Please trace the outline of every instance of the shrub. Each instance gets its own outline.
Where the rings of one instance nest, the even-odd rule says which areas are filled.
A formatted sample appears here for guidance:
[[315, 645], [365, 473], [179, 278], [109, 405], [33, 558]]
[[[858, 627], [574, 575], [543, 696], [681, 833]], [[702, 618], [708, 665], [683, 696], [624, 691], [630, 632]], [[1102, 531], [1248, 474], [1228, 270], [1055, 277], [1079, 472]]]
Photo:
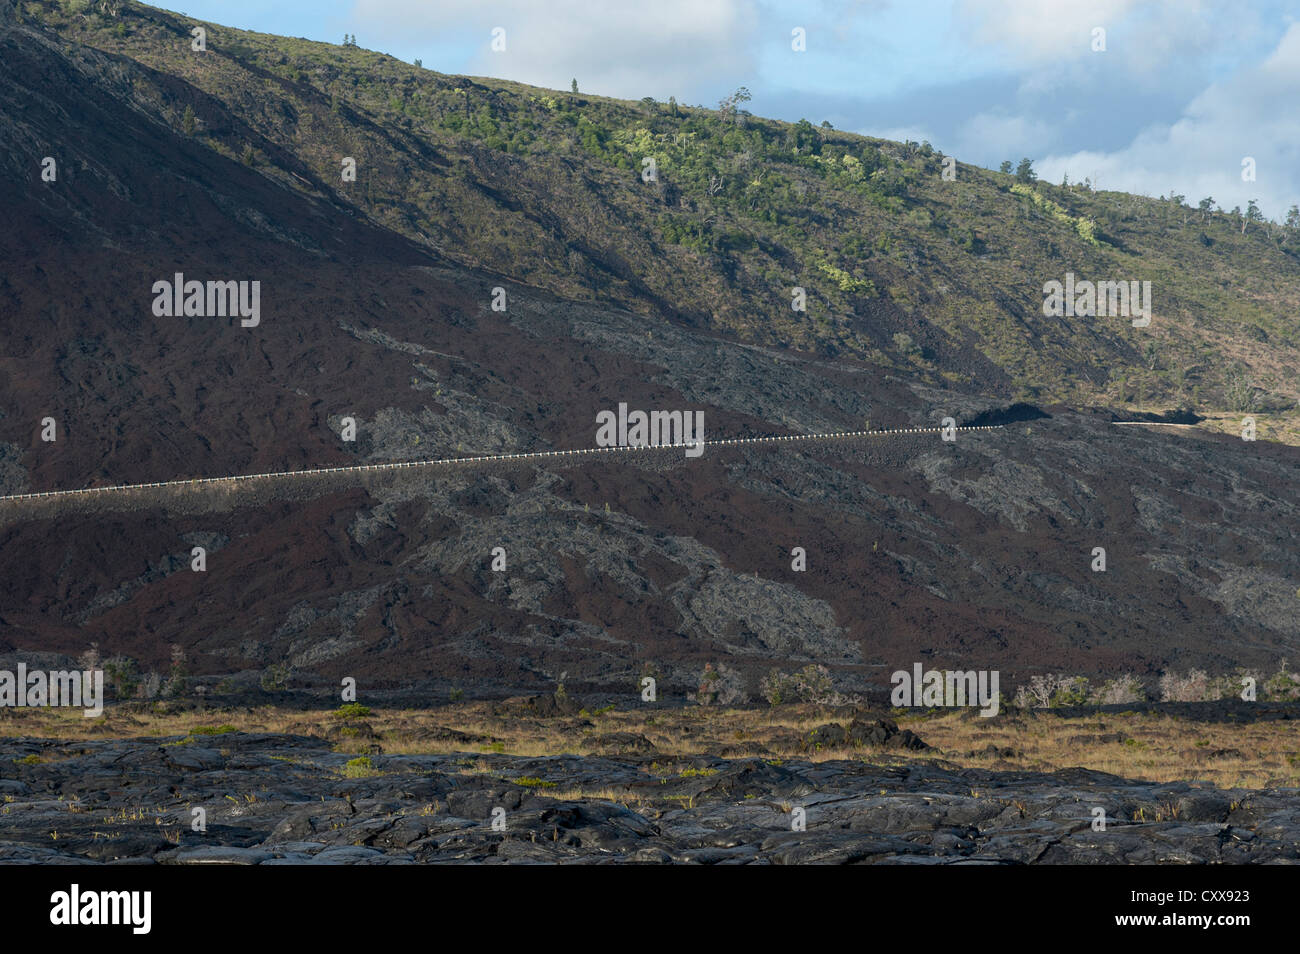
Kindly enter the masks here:
[[357, 702], [347, 702], [338, 707], [333, 713], [334, 719], [341, 719], [345, 721], [349, 719], [363, 719], [370, 714], [370, 707]]
[[1170, 671], [1161, 675], [1159, 682], [1162, 702], [1191, 702], [1206, 701], [1209, 697], [1209, 678], [1205, 672], [1200, 670], [1191, 670], [1183, 676]]
[[1029, 683], [1018, 688], [1013, 702], [1017, 708], [1048, 708], [1060, 690], [1071, 681], [1069, 677], [1053, 674], [1043, 674], [1032, 677]]
[[840, 291], [851, 294], [874, 295], [876, 290], [873, 281], [856, 278], [844, 270], [824, 262], [817, 265], [818, 269], [836, 283]]
[[369, 777], [382, 774], [373, 764], [371, 759], [367, 756], [362, 756], [350, 760], [345, 763], [342, 774], [346, 777], [352, 778], [363, 777]]
[[700, 683], [695, 696], [700, 705], [711, 705], [716, 699], [717, 695], [716, 686], [719, 676], [712, 663], [706, 663], [704, 671], [701, 676]]
[[137, 693], [147, 699], [154, 699], [159, 693], [162, 683], [162, 678], [157, 672], [150, 672], [142, 681]]
[[173, 644], [171, 648], [171, 663], [166, 681], [162, 685], [161, 690], [165, 696], [176, 697], [183, 694], [187, 685], [188, 679], [186, 664], [186, 654], [181, 644]]
[[772, 706], [797, 702], [805, 702], [821, 705], [838, 705], [844, 702], [843, 696], [834, 689], [829, 671], [824, 665], [811, 664], [796, 673], [786, 674], [775, 668], [760, 680], [760, 692]]
[[721, 663], [706, 663], [695, 697], [696, 701], [701, 705], [717, 705], [724, 706], [737, 704], [746, 700], [742, 679], [738, 671]]
[[770, 705], [775, 706], [796, 701], [793, 683], [793, 677], [782, 673], [779, 669], [773, 668], [768, 674], [760, 679], [760, 693]]
[[1110, 705], [1135, 703], [1143, 701], [1146, 696], [1145, 690], [1140, 680], [1133, 673], [1127, 673], [1106, 682], [1096, 689], [1091, 695], [1090, 702], [1096, 705]]
[[1011, 192], [1029, 200], [1033, 206], [1054, 220], [1073, 228], [1081, 239], [1091, 245], [1100, 245], [1096, 232], [1096, 223], [1090, 219], [1071, 215], [1067, 209], [1047, 198], [1030, 186], [1018, 183], [1011, 187]]
[[285, 688], [289, 674], [289, 668], [283, 664], [276, 663], [269, 666], [261, 673], [260, 684], [262, 689], [266, 691], [280, 691]]
[[367, 717], [372, 713], [369, 707], [356, 703], [348, 703], [341, 706], [332, 714], [334, 718], [342, 720], [347, 720]]
[[1064, 707], [1086, 705], [1090, 694], [1090, 687], [1089, 682], [1085, 677], [1080, 676], [1064, 679], [1051, 700], [1051, 707]]
[[139, 686], [135, 660], [119, 655], [104, 662], [103, 667], [106, 679], [114, 689], [115, 697], [120, 700], [129, 699], [134, 697]]
[[919, 356], [922, 350], [906, 332], [898, 332], [893, 335], [893, 341], [895, 346], [900, 353], [909, 356]]
[[1257, 410], [1259, 405], [1259, 394], [1252, 380], [1238, 368], [1228, 374], [1225, 380], [1224, 391], [1224, 399], [1229, 410], [1237, 412], [1251, 412]]
[[1264, 697], [1269, 701], [1292, 701], [1300, 699], [1300, 674], [1288, 672], [1285, 660], [1280, 670], [1264, 683]]
[[213, 736], [231, 733], [239, 731], [235, 726], [228, 724], [223, 724], [218, 726], [198, 726], [194, 727], [190, 730], [189, 735], [194, 736]]

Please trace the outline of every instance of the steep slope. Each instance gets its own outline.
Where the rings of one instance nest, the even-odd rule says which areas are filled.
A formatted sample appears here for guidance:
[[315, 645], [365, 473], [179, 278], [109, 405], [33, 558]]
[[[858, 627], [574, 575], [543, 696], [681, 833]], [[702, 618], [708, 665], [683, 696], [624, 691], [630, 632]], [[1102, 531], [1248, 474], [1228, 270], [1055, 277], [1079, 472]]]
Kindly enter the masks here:
[[[927, 145], [873, 140], [812, 125], [771, 122], [743, 113], [561, 93], [497, 81], [440, 75], [371, 51], [263, 35], [207, 23], [207, 52], [190, 49], [192, 20], [134, 3], [61, 4], [26, 2], [27, 19], [65, 40], [113, 52], [185, 81], [193, 90], [149, 96], [154, 112], [180, 130], [190, 108], [192, 138], [296, 189], [328, 195], [462, 264], [481, 265], [560, 294], [672, 317], [752, 342], [857, 357], [879, 368], [1001, 397], [1268, 412], [1266, 435], [1290, 434], [1299, 391], [1292, 371], [1300, 361], [1300, 235], [1297, 230], [1196, 208], [1177, 197], [1154, 200], [1079, 186], [1025, 185], [1008, 176], [957, 163], [954, 182], [943, 177], [943, 159]], [[1142, 329], [1121, 318], [1066, 319], [1043, 316], [1043, 285], [1071, 274], [1093, 281], [1151, 281], [1153, 321]], [[342, 181], [343, 158], [356, 159], [356, 181]], [[807, 311], [791, 309], [795, 287], [807, 291]], [[645, 159], [655, 160], [656, 179], [642, 181]]]
[[[1292, 481], [1299, 454], [1289, 447], [1113, 426], [1110, 415], [1053, 406], [1029, 415], [1004, 415], [1005, 401], [932, 386], [923, 372], [889, 374], [862, 360], [747, 344], [637, 293], [643, 312], [569, 299], [433, 252], [356, 208], [286, 150], [279, 164], [245, 164], [174, 127], [167, 117], [189, 103], [212, 129], [265, 130], [264, 124], [186, 77], [25, 24], [0, 23], [0, 116], [13, 188], [0, 250], [0, 492], [504, 450], [591, 447], [596, 412], [616, 407], [704, 410], [707, 437], [936, 424], [942, 417], [1016, 419], [1014, 426], [947, 444], [930, 435], [783, 450], [710, 448], [703, 457], [421, 473], [351, 488], [324, 485], [260, 501], [178, 497], [161, 506], [74, 507], [55, 513], [0, 507], [0, 651], [80, 654], [91, 642], [159, 670], [179, 642], [202, 674], [250, 673], [287, 664], [299, 686], [351, 674], [364, 684], [501, 692], [556, 682], [627, 691], [645, 670], [660, 673], [666, 693], [692, 690], [705, 661], [723, 662], [751, 686], [768, 667], [826, 663], [844, 687], [883, 688], [889, 672], [918, 662], [1002, 669], [1007, 683], [1041, 669], [1095, 673], [1193, 666], [1274, 668], [1300, 638]], [[261, 281], [261, 321], [154, 315], [152, 284], [179, 271], [193, 278]], [[206, 572], [190, 571], [191, 546], [208, 549]], [[344, 416], [360, 423], [356, 443], [339, 440]], [[1089, 570], [1096, 546], [1108, 549], [1107, 573]], [[41, 181], [42, 157], [56, 158], [58, 179]], [[44, 417], [56, 419], [58, 440], [40, 440]], [[792, 570], [792, 548], [807, 550], [808, 570]], [[493, 547], [506, 549], [506, 571], [491, 570]], [[506, 289], [506, 311], [491, 310], [494, 287]]]

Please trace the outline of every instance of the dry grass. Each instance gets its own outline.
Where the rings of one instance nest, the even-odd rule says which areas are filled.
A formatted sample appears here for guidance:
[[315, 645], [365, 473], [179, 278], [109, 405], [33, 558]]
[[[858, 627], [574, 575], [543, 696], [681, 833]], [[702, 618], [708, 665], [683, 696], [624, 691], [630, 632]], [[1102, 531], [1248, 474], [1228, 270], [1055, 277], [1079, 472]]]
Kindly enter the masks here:
[[[1018, 768], [1047, 771], [1076, 766], [1146, 781], [1206, 780], [1222, 787], [1300, 786], [1300, 740], [1290, 722], [1226, 723], [1194, 722], [1161, 714], [1128, 712], [1065, 719], [1047, 713], [1014, 719], [973, 720], [956, 713], [927, 718], [908, 718], [899, 720], [962, 766]], [[1016, 756], [1005, 759], [980, 752], [988, 745], [1016, 750]], [[1101, 741], [1101, 737], [1120, 736], [1118, 740]]]
[[1253, 416], [1256, 421], [1256, 436], [1258, 441], [1271, 441], [1300, 447], [1300, 412], [1292, 411], [1272, 413], [1256, 412], [1249, 414], [1245, 412], [1207, 412], [1205, 419], [1198, 426], [1203, 429], [1225, 433], [1240, 438], [1243, 418]]
[[[1300, 446], [1300, 410], [1295, 409], [1277, 412], [1244, 412], [1198, 409], [1197, 413], [1204, 418], [1196, 425], [1185, 428], [1179, 427], [1159, 428], [1171, 434], [1187, 433], [1194, 434], [1198, 431], [1221, 433], [1241, 439], [1243, 419], [1249, 416], [1255, 419], [1257, 441]], [[1162, 413], [1176, 410], [1168, 406], [1127, 407], [1131, 413]]]
[[[28, 737], [66, 740], [184, 736], [177, 744], [219, 745], [220, 736], [189, 735], [194, 729], [229, 725], [242, 732], [323, 734], [332, 727], [365, 727], [359, 735], [334, 739], [337, 752], [362, 752], [375, 745], [384, 754], [466, 754], [461, 771], [488, 774], [498, 771], [479, 755], [493, 753], [526, 756], [610, 753], [598, 738], [618, 732], [642, 736], [656, 747], [648, 774], [691, 776], [694, 756], [761, 756], [770, 760], [865, 760], [876, 764], [935, 759], [961, 766], [1048, 771], [1077, 766], [1150, 782], [1199, 779], [1224, 787], [1300, 786], [1300, 741], [1291, 722], [1275, 721], [1249, 724], [1196, 722], [1167, 715], [1131, 712], [1064, 718], [1047, 712], [1007, 713], [991, 719], [973, 718], [966, 712], [931, 714], [894, 713], [899, 725], [913, 730], [934, 748], [921, 752], [848, 747], [808, 751], [805, 743], [814, 727], [848, 718], [812, 705], [738, 710], [702, 708], [616, 711], [545, 719], [522, 715], [509, 707], [482, 702], [465, 702], [428, 710], [375, 709], [362, 719], [338, 720], [331, 711], [307, 712], [268, 708], [171, 713], [144, 708], [108, 710], [102, 718], [87, 720], [77, 711], [54, 709], [0, 710], [0, 737]], [[584, 791], [588, 797], [627, 802], [628, 792]], [[448, 728], [473, 738], [435, 739], [428, 735]], [[989, 745], [1015, 753], [1005, 757], [982, 751]]]

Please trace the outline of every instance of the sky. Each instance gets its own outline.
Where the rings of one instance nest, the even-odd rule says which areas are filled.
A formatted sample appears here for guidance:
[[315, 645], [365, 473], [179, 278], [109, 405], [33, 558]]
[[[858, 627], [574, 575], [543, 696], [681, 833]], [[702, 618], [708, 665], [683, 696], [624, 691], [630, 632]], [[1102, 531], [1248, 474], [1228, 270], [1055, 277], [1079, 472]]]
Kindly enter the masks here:
[[[276, 0], [171, 0], [160, 5], [210, 23], [337, 43], [349, 32], [360, 45], [445, 73], [496, 77], [564, 90], [575, 77], [584, 92], [633, 99], [646, 97], [712, 106], [741, 85], [751, 91], [750, 111], [762, 117], [832, 123], [836, 128], [884, 138], [926, 141], [957, 160], [991, 168], [1029, 156], [1042, 179], [1091, 179], [1096, 186], [1151, 195], [1184, 194], [1191, 205], [1209, 195], [1226, 210], [1255, 198], [1266, 215], [1280, 220], [1300, 195], [1300, 2], [1280, 0], [656, 0]], [[504, 29], [504, 50], [492, 50], [494, 28]], [[795, 30], [803, 30], [804, 50], [795, 50]]]

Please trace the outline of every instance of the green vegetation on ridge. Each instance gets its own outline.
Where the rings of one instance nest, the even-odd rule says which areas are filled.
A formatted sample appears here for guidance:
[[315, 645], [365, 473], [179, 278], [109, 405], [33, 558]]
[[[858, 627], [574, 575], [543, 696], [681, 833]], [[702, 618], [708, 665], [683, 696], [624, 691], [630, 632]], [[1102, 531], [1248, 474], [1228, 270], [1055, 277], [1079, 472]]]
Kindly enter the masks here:
[[[633, 102], [493, 80], [446, 76], [352, 44], [337, 46], [206, 25], [208, 53], [191, 52], [188, 32], [195, 21], [136, 3], [20, 2], [23, 21], [182, 79], [193, 92], [135, 90], [172, 128], [293, 188], [335, 196], [440, 254], [573, 298], [608, 302], [637, 311], [658, 310], [753, 342], [851, 358], [941, 384], [1031, 400], [1190, 407], [1223, 411], [1284, 412], [1296, 407], [1300, 342], [1300, 214], [1281, 225], [1174, 196], [1157, 199], [1035, 181], [1025, 159], [1017, 176], [958, 163], [955, 182], [943, 178], [943, 157], [925, 143], [891, 143], [812, 124], [762, 120], [743, 111], [744, 89], [713, 109], [645, 99]], [[1151, 280], [1155, 312], [1150, 327], [1137, 330], [1124, 318], [1045, 318], [1042, 285], [1068, 272], [1083, 280]], [[341, 181], [340, 162], [355, 157], [357, 181]], [[806, 313], [790, 307], [796, 286], [807, 290]], [[654, 159], [655, 180], [642, 178], [646, 158]]]

